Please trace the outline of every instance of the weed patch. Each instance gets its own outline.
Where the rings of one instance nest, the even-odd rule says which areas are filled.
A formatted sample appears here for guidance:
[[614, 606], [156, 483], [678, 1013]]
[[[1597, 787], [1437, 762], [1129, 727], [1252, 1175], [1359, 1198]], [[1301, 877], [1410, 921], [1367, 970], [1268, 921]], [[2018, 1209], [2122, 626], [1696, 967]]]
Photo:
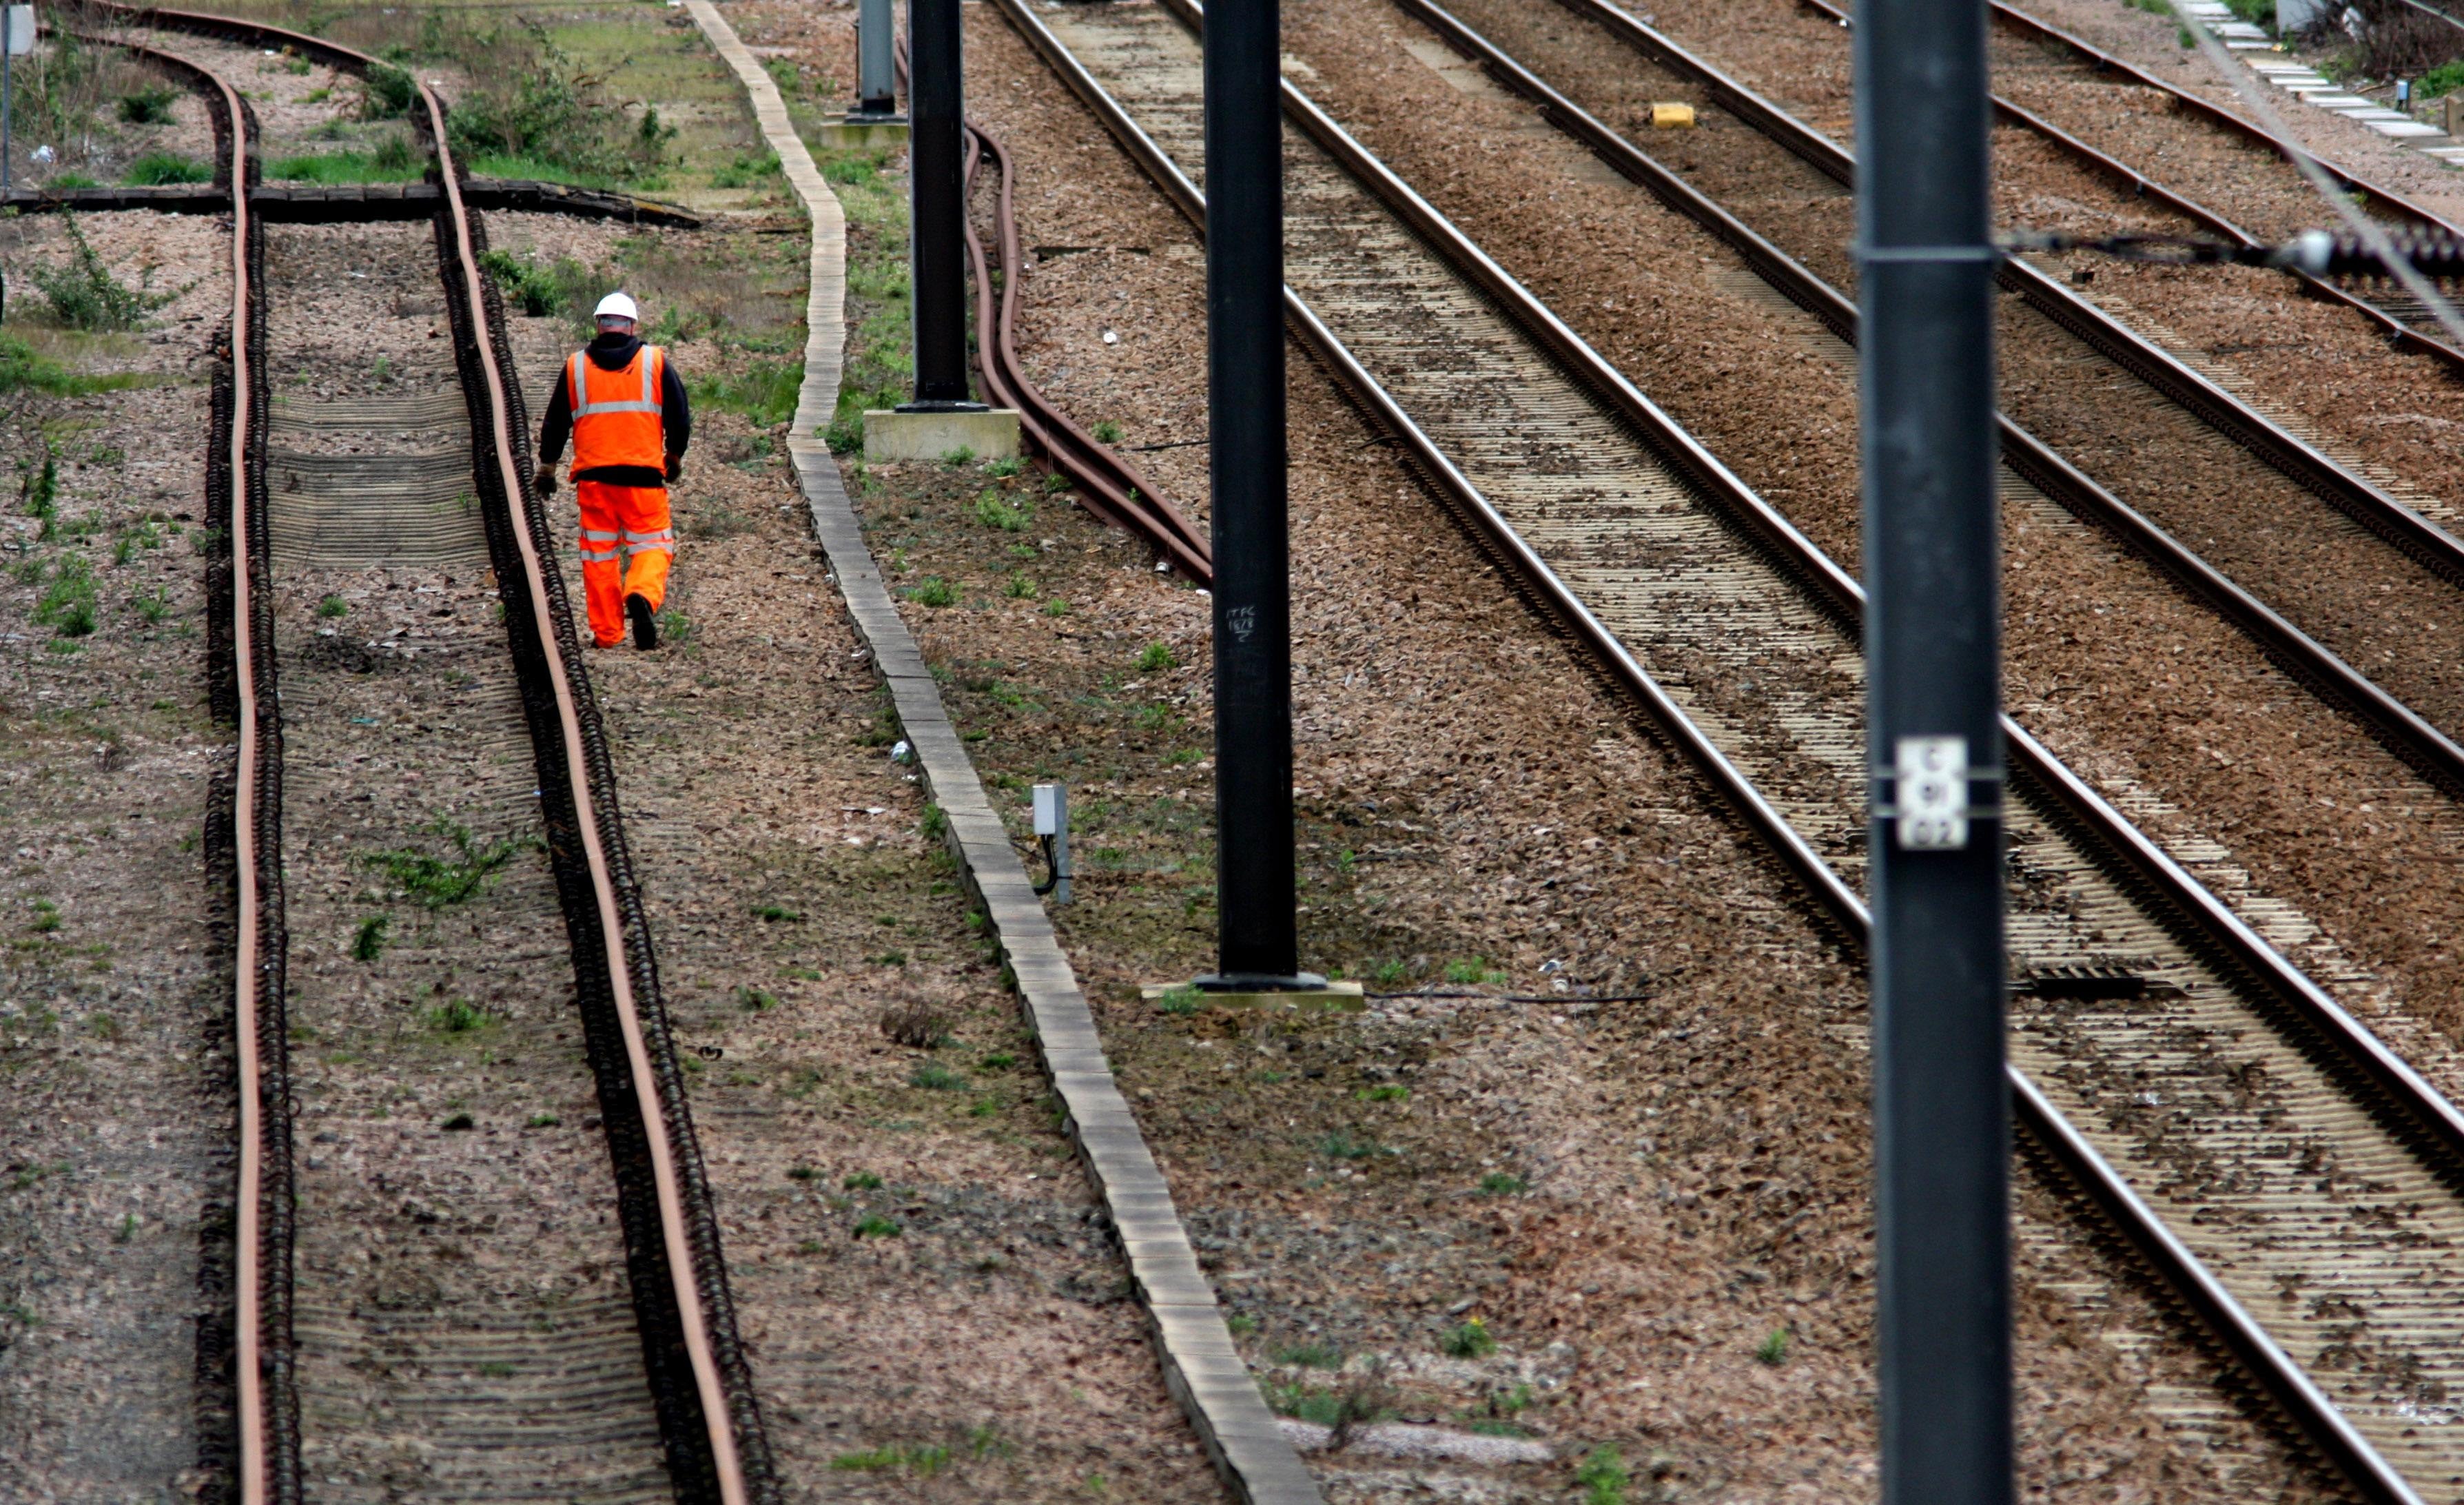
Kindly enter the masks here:
[[373, 963], [379, 959], [387, 943], [390, 915], [380, 914], [366, 918], [358, 926], [351, 947], [353, 958], [363, 963]]
[[974, 502], [973, 514], [978, 522], [999, 531], [1016, 533], [1024, 532], [1032, 526], [1034, 517], [1031, 505], [1022, 499], [1016, 503], [1005, 499], [995, 488], [985, 488]]
[[1590, 1453], [1575, 1472], [1574, 1481], [1584, 1492], [1584, 1505], [1623, 1505], [1632, 1476], [1617, 1447], [1603, 1445]]
[[279, 158], [266, 165], [263, 175], [272, 180], [333, 185], [364, 183], [415, 181], [423, 175], [423, 165], [413, 156], [407, 142], [398, 137], [389, 138], [373, 152], [339, 151]]
[[0, 332], [0, 395], [24, 388], [54, 395], [81, 395], [95, 392], [123, 389], [147, 384], [145, 377], [131, 373], [98, 376], [79, 375], [34, 350], [20, 338]]
[[926, 1478], [934, 1477], [948, 1465], [951, 1455], [949, 1448], [938, 1446], [916, 1447], [891, 1445], [867, 1450], [843, 1454], [832, 1460], [831, 1469], [841, 1472], [905, 1472]]
[[1484, 1358], [1495, 1352], [1498, 1343], [1481, 1318], [1475, 1316], [1444, 1333], [1440, 1339], [1440, 1350], [1449, 1357], [1468, 1360]]
[[1386, 1148], [1373, 1139], [1355, 1135], [1348, 1130], [1338, 1129], [1319, 1141], [1317, 1149], [1330, 1158], [1345, 1161], [1362, 1161], [1386, 1152]]
[[550, 264], [543, 265], [500, 250], [492, 250], [482, 255], [481, 265], [495, 282], [503, 299], [521, 313], [533, 317], [561, 316], [578, 325], [586, 322], [588, 312], [613, 284], [612, 277], [594, 272], [571, 257], [561, 257]]
[[759, 157], [740, 156], [713, 173], [712, 186], [720, 188], [742, 188], [765, 184], [781, 176], [781, 165], [776, 153], [765, 153]]
[[33, 618], [39, 624], [49, 627], [65, 639], [86, 636], [95, 631], [98, 590], [91, 567], [80, 555], [66, 555], [55, 564], [51, 580], [38, 600]]
[[800, 363], [757, 363], [738, 374], [715, 376], [691, 383], [690, 391], [695, 401], [739, 412], [759, 426], [771, 427], [787, 422], [794, 414], [800, 396], [803, 373]]
[[451, 109], [447, 128], [455, 149], [475, 160], [496, 155], [529, 159], [603, 185], [645, 178], [663, 166], [675, 129], [661, 122], [655, 106], [646, 104], [628, 124], [629, 102], [614, 99], [606, 89], [606, 76], [583, 71], [539, 23], [524, 18], [508, 27], [470, 33], [450, 42], [450, 50], [472, 75], [473, 88]]
[[427, 1018], [431, 1029], [449, 1035], [466, 1034], [481, 1029], [493, 1021], [481, 1007], [456, 997], [427, 1010]]
[[466, 827], [442, 819], [427, 829], [432, 834], [443, 838], [453, 850], [447, 854], [403, 850], [375, 853], [362, 860], [384, 873], [407, 896], [430, 910], [440, 910], [467, 901], [483, 892], [490, 879], [518, 853], [539, 847], [536, 838], [509, 838], [482, 845]]
[[75, 214], [62, 210], [63, 227], [72, 246], [66, 263], [33, 266], [31, 277], [61, 321], [75, 328], [98, 332], [133, 329], [145, 313], [168, 300], [168, 296], [150, 293], [150, 270], [141, 277], [140, 288], [130, 289], [116, 278], [85, 237]]
[[891, 1005], [882, 1011], [878, 1023], [883, 1035], [896, 1044], [912, 1049], [932, 1050], [948, 1043], [951, 1020], [947, 1014], [928, 1004], [911, 1000]]
[[158, 84], [121, 95], [117, 100], [117, 115], [122, 122], [137, 124], [157, 124], [169, 122], [171, 105], [179, 97], [178, 90], [166, 84]]

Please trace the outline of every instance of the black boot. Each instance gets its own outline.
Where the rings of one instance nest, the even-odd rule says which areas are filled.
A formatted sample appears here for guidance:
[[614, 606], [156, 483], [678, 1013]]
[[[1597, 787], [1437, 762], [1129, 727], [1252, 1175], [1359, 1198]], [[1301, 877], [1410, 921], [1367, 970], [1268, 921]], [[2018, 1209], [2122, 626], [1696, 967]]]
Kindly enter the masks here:
[[638, 650], [652, 650], [657, 647], [658, 637], [654, 610], [646, 598], [638, 593], [627, 595], [626, 609], [631, 624], [634, 647]]

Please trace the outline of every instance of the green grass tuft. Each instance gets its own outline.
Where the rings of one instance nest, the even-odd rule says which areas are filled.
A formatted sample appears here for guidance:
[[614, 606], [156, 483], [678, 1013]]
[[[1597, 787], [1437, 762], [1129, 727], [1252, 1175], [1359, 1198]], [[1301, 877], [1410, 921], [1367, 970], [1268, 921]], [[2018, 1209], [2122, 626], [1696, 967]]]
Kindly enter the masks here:
[[156, 151], [142, 155], [131, 164], [122, 179], [127, 185], [142, 187], [211, 183], [214, 179], [214, 169], [205, 162], [165, 151]]
[[1495, 1352], [1498, 1343], [1479, 1317], [1472, 1317], [1460, 1325], [1445, 1332], [1440, 1339], [1440, 1349], [1447, 1356], [1460, 1359], [1482, 1359]]
[[1589, 1454], [1574, 1475], [1574, 1482], [1585, 1491], [1584, 1505], [1622, 1505], [1632, 1478], [1618, 1450], [1605, 1444]]

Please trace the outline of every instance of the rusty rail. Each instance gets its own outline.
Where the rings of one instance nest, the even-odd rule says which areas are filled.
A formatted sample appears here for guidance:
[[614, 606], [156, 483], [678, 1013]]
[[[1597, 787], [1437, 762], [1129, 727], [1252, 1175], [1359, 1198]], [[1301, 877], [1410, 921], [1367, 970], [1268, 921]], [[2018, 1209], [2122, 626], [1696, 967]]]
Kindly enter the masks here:
[[[1172, 568], [1199, 587], [1212, 587], [1211, 541], [1130, 461], [1071, 420], [1027, 378], [1016, 349], [1015, 327], [1024, 263], [1017, 230], [1013, 197], [1015, 170], [1006, 147], [970, 118], [963, 122], [967, 248], [977, 293], [977, 360], [986, 392], [999, 405], [1018, 410], [1022, 428], [1057, 471], [1074, 482], [1082, 506], [1102, 520], [1144, 538]], [[986, 248], [975, 223], [972, 207], [979, 173], [987, 155], [996, 163], [999, 175], [995, 215], [1001, 277], [998, 299], [993, 291]], [[904, 88], [908, 66], [907, 38], [901, 35], [893, 53], [897, 79]]]

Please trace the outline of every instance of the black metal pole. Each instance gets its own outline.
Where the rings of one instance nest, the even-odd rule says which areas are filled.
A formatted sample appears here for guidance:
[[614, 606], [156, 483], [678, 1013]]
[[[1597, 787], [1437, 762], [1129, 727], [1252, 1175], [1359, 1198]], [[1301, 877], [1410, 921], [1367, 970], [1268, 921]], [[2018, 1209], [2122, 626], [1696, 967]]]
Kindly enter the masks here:
[[971, 397], [968, 374], [964, 232], [962, 41], [959, 0], [910, 0], [911, 292], [914, 344], [914, 399], [899, 410], [982, 409]]
[[1876, 807], [1869, 830], [1879, 1270], [1878, 1341], [1883, 1505], [2009, 1505], [2013, 1493], [2003, 907], [1999, 649], [1986, 8], [1974, 0], [1869, 0], [1858, 8], [1855, 45], [1860, 272], [1866, 641]]
[[1213, 0], [1206, 6], [1203, 60], [1207, 242], [1219, 937], [1217, 986], [1288, 987], [1319, 982], [1298, 974], [1291, 739], [1279, 14], [1278, 0]]
[[894, 41], [893, 0], [860, 0], [858, 21], [858, 104], [849, 119], [862, 120], [890, 120], [896, 116], [893, 55]]

